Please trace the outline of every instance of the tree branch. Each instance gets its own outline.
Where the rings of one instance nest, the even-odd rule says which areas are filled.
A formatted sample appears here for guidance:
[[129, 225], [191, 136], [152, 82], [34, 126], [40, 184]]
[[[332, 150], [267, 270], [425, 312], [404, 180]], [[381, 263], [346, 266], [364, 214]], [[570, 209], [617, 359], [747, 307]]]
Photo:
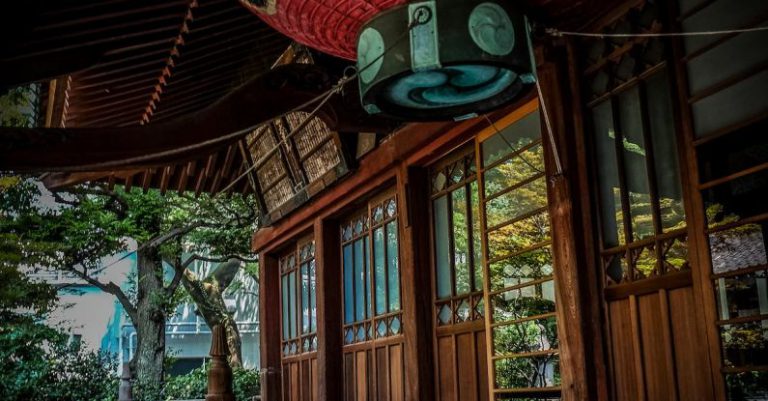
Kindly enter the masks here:
[[65, 270], [70, 271], [88, 283], [98, 288], [104, 292], [108, 293], [116, 297], [123, 307], [131, 319], [134, 324], [136, 324], [138, 320], [138, 313], [135, 307], [131, 302], [127, 295], [123, 292], [121, 288], [113, 282], [104, 283], [90, 276], [83, 271], [79, 270], [73, 266], [64, 266]]

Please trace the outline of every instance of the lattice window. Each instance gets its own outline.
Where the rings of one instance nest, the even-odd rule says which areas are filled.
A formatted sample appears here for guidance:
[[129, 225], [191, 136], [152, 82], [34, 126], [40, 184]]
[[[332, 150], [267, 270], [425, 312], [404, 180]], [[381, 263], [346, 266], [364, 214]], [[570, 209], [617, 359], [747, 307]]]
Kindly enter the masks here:
[[[672, 103], [670, 78], [663, 58], [667, 46], [661, 39], [637, 38], [588, 39], [582, 44], [589, 50], [583, 60], [585, 81], [589, 83], [585, 94], [587, 106], [590, 111], [595, 160], [596, 191], [599, 202], [602, 250], [601, 255], [605, 284], [609, 286], [631, 282], [689, 269], [685, 220]], [[646, 3], [606, 29], [610, 33], [633, 32], [657, 32], [661, 29], [656, 5]]]
[[313, 239], [305, 239], [279, 259], [279, 266], [281, 274], [281, 315], [283, 356], [290, 356], [317, 350], [317, 309], [316, 294], [317, 284], [316, 279], [315, 244]]
[[346, 220], [341, 227], [343, 272], [344, 314], [344, 344], [352, 344], [400, 334], [402, 330], [398, 230], [397, 214], [398, 210], [395, 194], [377, 198], [369, 203], [365, 210]]
[[348, 170], [340, 151], [340, 144], [338, 134], [330, 130], [322, 120], [316, 117], [312, 118], [303, 129], [293, 132], [309, 115], [304, 112], [295, 112], [259, 127], [246, 137], [251, 161], [255, 166], [255, 183], [258, 187], [264, 210], [265, 225], [281, 217], [298, 206]]
[[484, 315], [483, 292], [483, 275], [479, 210], [479, 199], [474, 148], [469, 148], [433, 167], [430, 172], [432, 193], [432, 233], [434, 248], [435, 274], [435, 307], [436, 325], [440, 326], [476, 320], [482, 320]]
[[553, 399], [559, 397], [560, 385], [559, 339], [557, 333], [556, 303], [551, 246], [550, 220], [548, 215], [546, 178], [538, 109], [534, 109], [525, 116], [480, 142], [481, 203], [484, 211], [485, 261], [488, 291], [486, 297], [491, 315], [486, 317], [486, 328], [491, 331], [490, 357], [494, 399], [522, 398], [527, 399]]

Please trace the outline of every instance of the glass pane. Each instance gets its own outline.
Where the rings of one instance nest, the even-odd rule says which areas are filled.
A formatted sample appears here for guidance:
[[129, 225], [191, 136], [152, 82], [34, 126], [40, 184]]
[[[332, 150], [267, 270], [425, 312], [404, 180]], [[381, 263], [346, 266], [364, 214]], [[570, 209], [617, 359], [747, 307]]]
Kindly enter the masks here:
[[768, 320], [722, 326], [720, 330], [724, 361], [725, 366], [756, 366], [765, 365], [768, 360]]
[[386, 225], [387, 243], [388, 267], [389, 308], [389, 312], [399, 311], [401, 307], [400, 300], [400, 285], [399, 262], [397, 225], [396, 220], [390, 222]]
[[466, 187], [464, 186], [451, 192], [452, 202], [453, 236], [454, 254], [454, 262], [456, 286], [456, 294], [465, 294], [470, 292], [471, 279], [469, 268], [470, 259], [469, 250], [469, 239], [468, 232]]
[[554, 354], [547, 355], [502, 359], [496, 360], [494, 363], [496, 382], [497, 388], [539, 388], [552, 387], [560, 385], [561, 381], [558, 355]]
[[354, 269], [352, 244], [348, 244], [343, 247], [343, 259], [344, 281], [344, 301], [345, 323], [350, 323], [355, 321], [354, 305], [355, 301], [353, 296], [354, 292]]
[[300, 272], [301, 270], [301, 287], [302, 329], [302, 333], [306, 333], [310, 332], [309, 305], [309, 277], [308, 264], [301, 264]]
[[543, 283], [517, 289], [498, 294], [492, 296], [492, 300], [493, 322], [499, 322], [512, 321], [553, 312], [555, 312], [554, 282], [550, 280]]
[[534, 141], [540, 137], [540, 121], [538, 111], [535, 111], [503, 129], [497, 134], [491, 137], [482, 143], [481, 148], [483, 159], [483, 166], [487, 166], [492, 163]]
[[552, 317], [531, 320], [499, 326], [493, 328], [494, 355], [501, 355], [525, 353], [550, 350], [558, 348], [558, 344], [556, 318]]
[[365, 291], [365, 317], [368, 318], [372, 316], [372, 277], [371, 265], [369, 252], [370, 248], [370, 239], [368, 235], [363, 238], [363, 264]]
[[289, 297], [289, 316], [290, 334], [290, 338], [293, 338], [297, 336], [297, 315], [296, 317], [297, 310], [296, 287], [296, 272], [295, 270], [288, 275]]
[[541, 143], [532, 147], [488, 170], [484, 173], [485, 181], [485, 196], [488, 197], [504, 189], [515, 185], [535, 175], [544, 171], [544, 163]]
[[486, 206], [486, 211], [487, 227], [493, 227], [520, 216], [545, 207], [547, 203], [546, 181], [545, 176], [535, 180], [489, 201]]
[[639, 87], [635, 86], [619, 95], [618, 101], [621, 123], [621, 136], [627, 189], [629, 198], [630, 214], [634, 241], [639, 240], [654, 234], [651, 202], [646, 163], [646, 148], [643, 133]]
[[491, 290], [496, 291], [525, 282], [551, 276], [553, 272], [552, 265], [552, 258], [549, 245], [547, 246], [518, 255], [512, 258], [495, 262], [490, 265], [491, 283]]
[[768, 315], [768, 282], [766, 271], [759, 271], [753, 273], [717, 279], [715, 282], [720, 318], [721, 320], [765, 314]]
[[647, 106], [654, 157], [655, 174], [660, 207], [662, 228], [663, 232], [685, 227], [685, 214], [682, 195], [674, 122], [668, 77], [666, 71], [651, 77], [646, 83], [647, 91]]
[[315, 332], [317, 328], [317, 313], [316, 292], [317, 288], [316, 269], [316, 263], [313, 258], [309, 263], [310, 292], [310, 331]]
[[726, 183], [701, 191], [705, 202], [707, 220], [710, 227], [725, 224], [763, 213], [768, 212], [768, 204], [765, 200], [765, 194], [768, 187], [768, 169], [763, 171], [743, 176]]
[[613, 126], [612, 110], [610, 101], [606, 101], [593, 108], [594, 137], [596, 146], [597, 170], [599, 189], [599, 197], [601, 213], [601, 221], [603, 241], [606, 248], [610, 248], [625, 243], [621, 201], [621, 196], [616, 155], [615, 140], [616, 136]]
[[291, 337], [289, 337], [289, 318], [290, 320], [288, 309], [289, 307], [288, 302], [288, 279], [286, 274], [281, 277], [281, 284], [282, 306], [282, 321], [283, 335], [283, 339], [287, 339]]
[[359, 239], [354, 242], [354, 250], [355, 288], [355, 321], [359, 321], [364, 320], [366, 316], [365, 311], [365, 291], [366, 287], [365, 282], [365, 278], [363, 254], [363, 243], [362, 239]]
[[745, 224], [745, 225], [731, 229], [713, 233], [709, 235], [709, 243], [713, 273], [717, 274], [746, 268], [756, 266], [764, 265], [768, 262], [766, 253], [764, 232], [762, 224]]
[[379, 227], [374, 230], [373, 238], [374, 244], [373, 253], [374, 251], [374, 272], [375, 294], [375, 305], [376, 315], [386, 313], [387, 304], [386, 291], [386, 263], [384, 229], [383, 227]]
[[474, 277], [474, 284], [473, 291], [483, 291], [483, 274], [481, 236], [480, 223], [478, 186], [477, 181], [472, 181], [470, 185], [471, 193], [472, 228], [473, 261]]
[[447, 196], [445, 195], [438, 198], [433, 201], [435, 250], [436, 272], [436, 293], [438, 299], [452, 296], [451, 289], [450, 251], [449, 246], [450, 243], [448, 223], [448, 203]]
[[545, 212], [518, 221], [493, 231], [488, 234], [488, 246], [490, 259], [508, 256], [521, 251], [550, 239], [550, 222], [548, 214]]
[[763, 401], [768, 399], [768, 372], [762, 371], [748, 371], [750, 372], [732, 373], [725, 376], [727, 387], [728, 401], [739, 401], [752, 400]]

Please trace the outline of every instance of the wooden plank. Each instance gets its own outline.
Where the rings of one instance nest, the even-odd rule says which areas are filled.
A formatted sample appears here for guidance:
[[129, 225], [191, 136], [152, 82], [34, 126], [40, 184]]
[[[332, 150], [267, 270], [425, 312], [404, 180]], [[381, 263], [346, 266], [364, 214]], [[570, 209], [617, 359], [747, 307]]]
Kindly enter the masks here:
[[403, 348], [401, 344], [396, 344], [389, 347], [389, 363], [390, 371], [389, 378], [390, 380], [389, 385], [390, 401], [404, 401], [405, 399], [404, 377], [403, 360]]
[[437, 355], [439, 370], [438, 384], [440, 391], [440, 401], [457, 401], [455, 390], [454, 359], [454, 353], [453, 336], [446, 336], [437, 339]]
[[333, 220], [325, 220], [317, 219], [314, 223], [316, 275], [317, 284], [316, 293], [318, 323], [317, 332], [317, 387], [317, 401], [333, 401], [338, 400], [343, 391], [342, 382], [350, 378], [342, 373], [349, 372], [346, 362], [342, 364], [343, 359], [342, 352], [342, 291], [338, 290], [341, 277], [341, 264], [340, 247], [337, 222]]
[[431, 354], [432, 346], [432, 302], [431, 291], [424, 291], [425, 283], [430, 283], [431, 275], [430, 269], [422, 268], [430, 264], [429, 241], [429, 214], [418, 210], [428, 210], [429, 201], [428, 194], [424, 189], [429, 187], [429, 181], [426, 169], [401, 167], [397, 171], [397, 192], [399, 216], [399, 236], [400, 242], [399, 255], [401, 279], [402, 306], [403, 310], [402, 320], [405, 349], [404, 355], [405, 395], [407, 399], [422, 400], [434, 399], [433, 359]]
[[474, 333], [470, 332], [456, 335], [456, 356], [458, 372], [457, 380], [458, 384], [458, 399], [464, 401], [477, 401], [477, 387], [476, 376], [473, 371], [472, 367], [477, 367], [474, 361], [476, 352], [474, 337]]
[[[590, 383], [597, 380], [593, 366], [602, 362], [592, 359], [588, 352], [593, 334], [583, 323], [588, 320], [589, 302], [598, 302], [598, 298], [590, 298], [582, 292], [584, 278], [582, 272], [590, 270], [577, 239], [583, 237], [583, 230], [576, 222], [578, 213], [574, 211], [574, 195], [571, 189], [575, 169], [569, 155], [569, 130], [566, 118], [568, 111], [563, 94], [564, 89], [559, 83], [563, 76], [567, 74], [554, 60], [540, 66], [538, 70], [550, 122], [556, 143], [552, 143], [546, 132], [546, 115], [542, 119], [542, 141], [546, 172], [548, 177], [547, 194], [552, 236], [552, 251], [555, 269], [554, 269], [557, 309], [558, 336], [559, 340], [562, 398], [566, 400], [591, 401], [595, 399], [595, 390], [590, 390]], [[557, 150], [563, 170], [562, 174], [557, 173], [553, 147]]]
[[631, 295], [628, 300], [629, 308], [630, 333], [626, 338], [632, 347], [635, 377], [636, 383], [636, 394], [633, 395], [639, 401], [646, 401], [646, 380], [643, 367], [643, 347], [641, 335], [640, 318], [638, 308], [637, 296]]
[[659, 292], [637, 297], [638, 319], [640, 323], [639, 335], [642, 346], [643, 375], [646, 389], [646, 396], [648, 400], [673, 400], [674, 387], [670, 388], [669, 378], [674, 379], [673, 367], [668, 364], [663, 332], [664, 330], [661, 309], [661, 302]]
[[275, 257], [261, 252], [259, 256], [260, 263], [259, 278], [261, 293], [259, 299], [260, 335], [260, 367], [267, 372], [262, 375], [262, 401], [282, 401], [281, 376], [281, 351], [280, 312], [280, 303], [273, 300], [280, 299], [280, 283], [278, 262]]
[[692, 401], [712, 399], [712, 378], [708, 373], [709, 369], [708, 356], [706, 351], [706, 336], [702, 336], [697, 321], [693, 317], [697, 316], [695, 311], [701, 308], [694, 298], [694, 291], [690, 288], [683, 288], [675, 290], [668, 291], [669, 316], [672, 335], [671, 341], [673, 346], [674, 358], [676, 365], [676, 381], [680, 401]]
[[632, 325], [630, 317], [629, 299], [623, 299], [623, 300], [610, 302], [608, 308], [610, 315], [610, 325], [609, 332], [611, 337], [615, 339], [613, 343], [612, 355], [614, 363], [614, 368], [612, 372], [614, 395], [613, 399], [618, 400], [636, 400], [638, 391], [638, 382], [636, 379], [636, 372], [635, 355], [632, 346]]
[[[693, 283], [692, 287], [695, 303], [700, 307], [695, 307], [691, 312], [695, 317], [696, 337], [700, 338], [700, 333], [705, 333], [706, 342], [695, 353], [703, 357], [700, 365], [709, 366], [708, 375], [704, 374], [699, 377], [701, 389], [709, 390], [702, 399], [713, 399], [717, 401], [726, 401], [726, 387], [720, 370], [722, 363], [719, 332], [713, 323], [717, 320], [715, 293], [711, 278], [711, 260], [709, 256], [709, 243], [705, 231], [707, 227], [702, 196], [697, 189], [700, 180], [694, 143], [696, 139], [693, 122], [692, 112], [687, 101], [688, 86], [687, 67], [683, 61], [685, 52], [682, 38], [670, 38], [670, 55], [673, 60], [670, 70], [670, 80], [676, 87], [672, 97], [676, 115], [677, 146], [679, 155], [683, 194], [683, 204], [685, 209], [688, 232], [687, 241], [690, 250], [688, 254], [692, 272]], [[682, 29], [682, 23], [677, 19], [678, 11], [670, 1], [664, 10], [665, 22], [670, 30]], [[675, 311], [673, 306], [671, 315], [674, 323]], [[709, 352], [701, 352], [704, 348]], [[685, 396], [681, 390], [680, 395]]]

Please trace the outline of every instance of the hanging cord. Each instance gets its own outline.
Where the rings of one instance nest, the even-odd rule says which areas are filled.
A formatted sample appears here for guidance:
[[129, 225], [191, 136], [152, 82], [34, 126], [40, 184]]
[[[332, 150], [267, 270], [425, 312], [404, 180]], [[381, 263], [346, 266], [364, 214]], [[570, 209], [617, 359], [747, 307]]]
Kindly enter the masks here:
[[646, 37], [675, 37], [698, 36], [726, 35], [733, 34], [764, 31], [768, 31], [768, 26], [755, 27], [740, 29], [706, 31], [684, 32], [639, 33], [593, 33], [579, 32], [561, 31], [555, 28], [546, 28], [545, 32], [551, 36], [559, 37], [566, 36], [592, 37], [603, 38], [610, 38], [614, 37], [619, 38]]
[[526, 17], [526, 25], [528, 32], [527, 38], [531, 63], [535, 84], [540, 105], [543, 116], [548, 137], [548, 141], [551, 149], [555, 165], [555, 172], [553, 178], [563, 175], [563, 169], [552, 126], [538, 75], [536, 65], [537, 67], [531, 36], [532, 38], [533, 32], [532, 27]]

